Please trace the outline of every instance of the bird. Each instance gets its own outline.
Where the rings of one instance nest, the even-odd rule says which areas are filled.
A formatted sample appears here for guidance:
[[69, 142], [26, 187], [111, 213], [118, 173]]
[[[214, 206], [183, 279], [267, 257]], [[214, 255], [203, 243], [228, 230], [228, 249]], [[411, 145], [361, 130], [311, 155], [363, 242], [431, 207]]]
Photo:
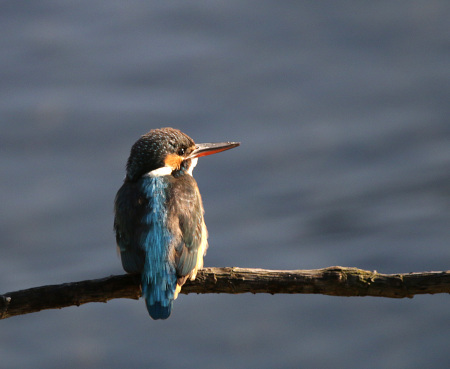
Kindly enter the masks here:
[[192, 174], [199, 158], [234, 148], [241, 144], [237, 142], [228, 142], [196, 144], [190, 137], [177, 129], [167, 127], [152, 130], [140, 137], [132, 146], [126, 166], [126, 174], [123, 184], [117, 192], [114, 203], [114, 230], [118, 250], [124, 270], [128, 273], [140, 273], [142, 294], [149, 314], [154, 320], [167, 319], [171, 314], [173, 303], [187, 279], [194, 280], [198, 270], [203, 267], [203, 258], [208, 247], [207, 239], [208, 235], [204, 219], [204, 210], [198, 186]]

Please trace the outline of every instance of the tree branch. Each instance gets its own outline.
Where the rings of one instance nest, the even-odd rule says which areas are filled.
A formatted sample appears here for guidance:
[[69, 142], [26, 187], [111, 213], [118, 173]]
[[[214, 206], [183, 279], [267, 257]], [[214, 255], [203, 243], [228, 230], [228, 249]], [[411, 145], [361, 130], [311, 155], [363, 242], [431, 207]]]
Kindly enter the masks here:
[[[240, 268], [206, 268], [198, 271], [196, 281], [188, 281], [183, 287], [181, 293], [225, 293], [236, 294], [249, 292], [254, 293], [321, 294], [335, 296], [369, 296], [395, 298], [411, 298], [415, 295], [422, 294], [450, 293], [450, 271], [400, 274], [383, 274], [354, 268], [336, 267], [312, 270], [292, 270], [288, 271]], [[0, 319], [39, 311], [47, 309], [54, 309], [94, 302], [106, 302], [111, 299], [122, 298], [137, 299], [141, 296], [139, 275], [121, 275], [99, 279], [38, 287], [4, 294], [0, 296]]]

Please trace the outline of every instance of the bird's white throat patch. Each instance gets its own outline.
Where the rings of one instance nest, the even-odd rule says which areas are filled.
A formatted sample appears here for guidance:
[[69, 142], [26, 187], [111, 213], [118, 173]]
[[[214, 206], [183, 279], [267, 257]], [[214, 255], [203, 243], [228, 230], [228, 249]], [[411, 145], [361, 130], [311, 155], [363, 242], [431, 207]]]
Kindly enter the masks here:
[[[173, 168], [169, 166], [165, 166], [160, 168], [159, 168], [149, 172], [147, 175], [148, 176], [153, 178], [158, 177], [169, 175], [173, 172]], [[191, 175], [192, 177], [193, 170], [197, 164], [198, 160], [198, 158], [193, 158], [192, 160], [191, 158], [191, 163], [187, 171], [187, 173]]]
[[148, 176], [153, 178], [158, 177], [169, 175], [171, 174], [173, 169], [172, 168], [168, 166], [164, 166], [164, 167], [159, 168], [149, 172], [150, 173], [147, 173]]
[[192, 177], [193, 174], [193, 170], [197, 164], [198, 160], [198, 158], [193, 158], [192, 160], [191, 158], [191, 163], [187, 171]]

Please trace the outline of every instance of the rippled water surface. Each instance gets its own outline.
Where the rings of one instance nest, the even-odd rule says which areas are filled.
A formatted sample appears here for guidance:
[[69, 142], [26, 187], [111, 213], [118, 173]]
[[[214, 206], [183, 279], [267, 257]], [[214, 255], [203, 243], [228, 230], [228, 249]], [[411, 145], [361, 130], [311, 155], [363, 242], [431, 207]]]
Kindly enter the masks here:
[[[240, 148], [201, 160], [194, 173], [203, 196], [211, 243], [204, 265], [294, 269], [311, 269], [334, 265], [351, 266], [387, 273], [450, 269], [450, 34], [448, 1], [342, 2], [196, 1], [102, 2], [97, 0], [72, 2], [3, 2], [0, 6], [0, 169], [0, 293], [42, 285], [98, 278], [123, 273], [116, 251], [112, 228], [112, 201], [124, 175], [124, 166], [132, 143], [151, 128], [170, 126], [179, 128], [199, 142], [231, 140], [243, 142]], [[420, 296], [413, 299], [347, 298], [307, 295], [212, 295], [180, 295], [169, 321], [152, 322], [142, 301], [116, 300], [11, 318], [0, 322], [1, 368], [132, 368], [136, 367], [259, 368], [449, 368], [449, 295]]]

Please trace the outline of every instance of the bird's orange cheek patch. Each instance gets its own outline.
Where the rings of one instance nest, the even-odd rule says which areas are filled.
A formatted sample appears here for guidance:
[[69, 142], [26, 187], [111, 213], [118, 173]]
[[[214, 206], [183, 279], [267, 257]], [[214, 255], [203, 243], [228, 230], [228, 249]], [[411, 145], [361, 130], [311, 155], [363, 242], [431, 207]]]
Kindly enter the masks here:
[[165, 165], [170, 167], [174, 170], [179, 170], [183, 159], [179, 155], [173, 154], [168, 154], [164, 162], [165, 162]]

